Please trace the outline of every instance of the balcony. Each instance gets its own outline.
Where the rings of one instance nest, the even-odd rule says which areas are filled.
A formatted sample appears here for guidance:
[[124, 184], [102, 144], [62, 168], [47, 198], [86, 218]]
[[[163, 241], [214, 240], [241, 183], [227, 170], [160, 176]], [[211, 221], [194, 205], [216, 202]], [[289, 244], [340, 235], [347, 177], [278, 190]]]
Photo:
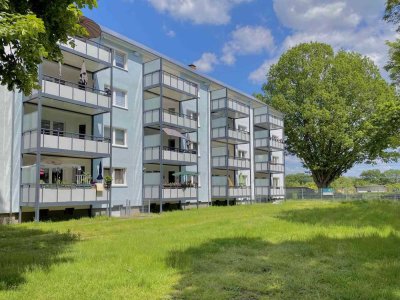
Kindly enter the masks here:
[[[95, 186], [91, 185], [81, 185], [71, 184], [67, 185], [45, 184], [41, 184], [39, 192], [39, 205], [44, 206], [58, 206], [81, 205], [100, 204], [108, 202], [108, 191], [106, 190], [99, 192], [97, 191]], [[36, 185], [32, 184], [21, 185], [21, 194], [22, 198], [21, 201], [24, 206], [35, 206], [35, 195]]]
[[167, 90], [163, 92], [163, 95], [179, 101], [193, 99], [198, 97], [198, 88], [197, 84], [167, 72], [165, 71], [157, 70], [150, 73], [144, 75], [144, 89], [147, 90], [152, 91], [157, 94], [160, 94], [160, 92], [157, 88], [162, 84]]
[[255, 166], [255, 170], [256, 172], [275, 173], [284, 173], [285, 169], [283, 164], [274, 163], [270, 162], [257, 162], [257, 157], [256, 159]]
[[273, 197], [281, 197], [281, 198], [285, 196], [285, 189], [282, 187], [271, 187], [270, 190], [270, 196]]
[[[56, 154], [73, 157], [96, 158], [109, 157], [111, 152], [111, 144], [109, 139], [87, 135], [47, 129], [40, 129], [40, 142], [41, 154]], [[27, 131], [22, 134], [22, 148], [25, 153], [35, 153], [37, 150], [37, 138], [38, 130], [33, 130]]]
[[111, 48], [105, 46], [90, 40], [86, 40], [77, 38], [71, 38], [75, 45], [73, 48], [69, 43], [64, 44], [60, 44], [61, 49], [67, 53], [63, 53], [64, 59], [65, 60], [69, 61], [67, 60], [71, 59], [69, 53], [76, 54], [91, 60], [99, 62], [103, 64], [110, 65], [112, 62]]
[[144, 148], [144, 159], [145, 163], [159, 163], [161, 159], [160, 154], [160, 150], [162, 147], [162, 158], [164, 163], [176, 165], [197, 165], [197, 152], [193, 150], [189, 150], [181, 149], [176, 148], [155, 146], [156, 147], [148, 147]]
[[272, 150], [283, 151], [284, 149], [284, 143], [282, 140], [266, 137], [262, 137], [264, 138], [255, 138], [254, 141], [254, 147], [259, 149], [268, 150]]
[[269, 186], [255, 186], [255, 196], [258, 197], [267, 197], [269, 196], [269, 192], [270, 188]]
[[213, 156], [212, 159], [212, 167], [215, 168], [220, 168], [227, 169], [225, 168], [237, 170], [242, 169], [250, 169], [250, 159], [244, 158], [232, 157], [225, 155], [221, 155], [223, 156]]
[[254, 115], [254, 125], [260, 127], [267, 129], [282, 129], [284, 126], [284, 122], [282, 117], [280, 117], [273, 115], [265, 113], [266, 114]]
[[250, 113], [250, 109], [249, 106], [243, 104], [237, 101], [227, 98], [221, 98], [219, 99], [211, 100], [211, 111], [213, 112], [222, 111], [226, 111], [228, 116], [228, 117], [237, 119], [238, 118], [243, 118], [248, 117]]
[[164, 124], [178, 128], [181, 132], [191, 132], [196, 131], [198, 126], [197, 119], [187, 115], [174, 112], [166, 110], [162, 110], [162, 114], [160, 109], [153, 109], [155, 110], [144, 111], [144, 126], [158, 126], [160, 121]]
[[[166, 202], [169, 201], [192, 200], [197, 199], [197, 192], [198, 188], [195, 186], [190, 187], [174, 186], [169, 186], [165, 185], [162, 190], [162, 200]], [[144, 198], [149, 200], [153, 199], [156, 200], [160, 200], [160, 185], [144, 185]]]
[[226, 185], [213, 185], [212, 188], [212, 197], [217, 198], [246, 198], [251, 197], [251, 188], [246, 186], [235, 186], [231, 187], [231, 186], [227, 187]]
[[213, 128], [212, 129], [212, 139], [222, 142], [227, 142], [233, 144], [245, 144], [250, 142], [250, 136], [249, 132], [230, 128], [226, 126], [221, 127]]
[[[109, 112], [111, 109], [111, 93], [109, 92], [96, 89], [70, 82], [60, 79], [44, 75], [42, 82], [42, 89], [41, 94], [46, 98], [42, 100], [42, 104], [47, 106], [59, 108], [58, 107], [70, 110], [87, 113], [94, 114], [101, 112]], [[62, 102], [56, 103], [54, 99], [69, 103], [73, 105], [78, 105], [81, 107], [75, 108], [66, 107]], [[28, 101], [34, 100], [40, 93], [37, 91], [25, 99]], [[84, 106], [94, 109], [94, 111], [87, 112], [80, 109]]]

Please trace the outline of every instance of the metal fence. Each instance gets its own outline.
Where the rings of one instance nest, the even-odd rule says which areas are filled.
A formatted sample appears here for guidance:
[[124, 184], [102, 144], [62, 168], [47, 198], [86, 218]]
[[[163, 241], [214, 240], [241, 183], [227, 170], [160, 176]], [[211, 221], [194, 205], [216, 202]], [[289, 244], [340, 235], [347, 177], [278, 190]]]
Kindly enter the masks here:
[[357, 192], [352, 188], [337, 188], [332, 191], [328, 191], [324, 189], [319, 189], [315, 190], [308, 188], [303, 188], [299, 187], [293, 188], [287, 187], [285, 199], [290, 200], [305, 200], [309, 199], [322, 200], [372, 200], [400, 200], [400, 191], [390, 192]]

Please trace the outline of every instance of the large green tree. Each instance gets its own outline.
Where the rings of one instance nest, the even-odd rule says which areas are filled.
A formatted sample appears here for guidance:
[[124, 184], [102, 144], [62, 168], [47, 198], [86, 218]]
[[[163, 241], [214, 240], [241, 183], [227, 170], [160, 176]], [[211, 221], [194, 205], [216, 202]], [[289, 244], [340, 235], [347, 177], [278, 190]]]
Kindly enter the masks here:
[[370, 59], [353, 52], [340, 51], [335, 54], [331, 46], [320, 43], [308, 43], [299, 45], [285, 52], [276, 64], [271, 67], [267, 76], [267, 82], [263, 87], [264, 94], [259, 97], [285, 114], [286, 152], [296, 155], [302, 160], [304, 167], [310, 170], [317, 187], [326, 187], [341, 175], [358, 163], [380, 159], [388, 160], [396, 158], [397, 153], [386, 150], [393, 146], [396, 139], [392, 138], [399, 132], [399, 102], [392, 87], [382, 78], [378, 69]]
[[[395, 41], [390, 41], [386, 43], [389, 47], [389, 60], [385, 68], [388, 72], [390, 77], [395, 84], [400, 84], [400, 39], [396, 39]], [[387, 0], [384, 18], [387, 22], [395, 24], [397, 27], [397, 32], [400, 32], [400, 0]]]
[[61, 60], [61, 52], [57, 43], [61, 42], [65, 43], [69, 42], [69, 37], [79, 35], [85, 35], [86, 30], [78, 24], [79, 20], [82, 15], [81, 9], [86, 8], [92, 8], [97, 6], [97, 0], [0, 0], [0, 83], [7, 86], [9, 90], [16, 88], [26, 94], [30, 94], [32, 89], [37, 86], [37, 80], [38, 64], [45, 58], [55, 60]]

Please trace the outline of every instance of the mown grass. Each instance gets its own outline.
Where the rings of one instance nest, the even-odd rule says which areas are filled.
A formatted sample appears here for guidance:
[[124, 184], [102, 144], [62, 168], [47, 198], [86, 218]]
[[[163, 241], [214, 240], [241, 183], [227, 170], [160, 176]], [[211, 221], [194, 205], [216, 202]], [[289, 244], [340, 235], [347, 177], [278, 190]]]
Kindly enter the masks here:
[[0, 299], [7, 299], [358, 299], [400, 299], [400, 203], [367, 201], [346, 203], [336, 202], [305, 202], [288, 202], [277, 205], [269, 204], [226, 207], [215, 207], [197, 210], [172, 212], [138, 219], [117, 219], [97, 218], [55, 223], [28, 224], [0, 227]]

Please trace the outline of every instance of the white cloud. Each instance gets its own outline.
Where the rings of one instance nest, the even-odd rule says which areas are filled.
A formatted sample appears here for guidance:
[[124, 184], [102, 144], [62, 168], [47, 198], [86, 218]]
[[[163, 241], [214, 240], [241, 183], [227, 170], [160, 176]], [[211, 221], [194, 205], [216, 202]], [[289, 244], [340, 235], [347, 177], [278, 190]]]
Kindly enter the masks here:
[[319, 0], [274, 0], [274, 9], [277, 16], [282, 24], [292, 29], [293, 33], [285, 38], [277, 52], [277, 56], [267, 60], [257, 69], [250, 73], [249, 80], [255, 83], [260, 83], [265, 81], [265, 76], [266, 70], [270, 65], [269, 61], [277, 61], [282, 53], [299, 43], [315, 41], [322, 42], [332, 45], [335, 50], [343, 49], [358, 52], [371, 58], [382, 70], [387, 60], [387, 54], [388, 50], [385, 41], [388, 40], [394, 40], [396, 36], [393, 26], [386, 24], [382, 19], [383, 11], [385, 0], [363, 1], [357, 0], [337, 1]]
[[188, 21], [190, 21], [196, 24], [209, 24], [220, 25], [229, 23], [231, 18], [230, 13], [233, 8], [239, 4], [254, 1], [252, 0], [147, 0], [150, 4], [160, 12], [167, 13], [177, 19]]
[[164, 32], [167, 36], [172, 38], [176, 36], [176, 32], [174, 30], [170, 29], [165, 25], [163, 25], [163, 28], [162, 26]]
[[236, 55], [242, 55], [257, 54], [263, 52], [263, 51], [272, 52], [275, 48], [274, 38], [273, 37], [270, 30], [264, 27], [260, 26], [245, 26], [236, 28], [236, 30], [231, 33], [231, 40], [225, 43], [222, 50], [223, 54], [221, 59], [225, 64], [230, 65], [234, 64], [236, 60]]
[[205, 54], [204, 52], [200, 58], [201, 59], [196, 60], [194, 63], [199, 71], [201, 71], [207, 73], [213, 71], [215, 65], [219, 63], [217, 56], [213, 53], [207, 52]]
[[275, 57], [271, 59], [267, 59], [266, 62], [265, 60], [261, 66], [252, 72], [250, 73], [249, 78], [253, 83], [261, 83], [266, 81], [266, 75], [270, 67], [278, 61], [278, 57]]

